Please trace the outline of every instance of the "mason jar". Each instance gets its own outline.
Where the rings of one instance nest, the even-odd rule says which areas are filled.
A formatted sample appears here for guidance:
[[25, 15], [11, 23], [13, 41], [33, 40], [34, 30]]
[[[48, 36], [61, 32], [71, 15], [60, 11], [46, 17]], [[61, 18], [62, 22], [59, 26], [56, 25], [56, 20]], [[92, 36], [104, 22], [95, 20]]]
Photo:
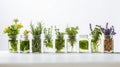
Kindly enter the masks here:
[[79, 45], [77, 35], [73, 35], [73, 36], [68, 35], [66, 42], [67, 40], [67, 52], [70, 53], [75, 53], [79, 52], [78, 47], [78, 43]]
[[55, 49], [56, 53], [64, 53], [65, 51], [65, 43], [64, 34], [63, 37], [56, 38], [55, 41]]
[[105, 35], [104, 38], [104, 52], [113, 52], [114, 50], [114, 42], [113, 35]]
[[8, 47], [10, 52], [13, 53], [17, 53], [18, 51], [18, 36], [16, 35], [13, 35], [9, 36], [8, 42], [9, 46], [10, 47]]
[[79, 35], [79, 52], [89, 52], [90, 51], [89, 46], [89, 42], [88, 35]]
[[91, 52], [94, 53], [101, 53], [102, 51], [102, 42], [101, 44], [102, 41], [100, 37], [99, 39], [95, 41], [91, 40]]
[[29, 53], [30, 51], [30, 42], [29, 35], [27, 34], [25, 35], [21, 35], [20, 38], [20, 52], [23, 53]]
[[32, 53], [41, 53], [41, 35], [32, 35]]

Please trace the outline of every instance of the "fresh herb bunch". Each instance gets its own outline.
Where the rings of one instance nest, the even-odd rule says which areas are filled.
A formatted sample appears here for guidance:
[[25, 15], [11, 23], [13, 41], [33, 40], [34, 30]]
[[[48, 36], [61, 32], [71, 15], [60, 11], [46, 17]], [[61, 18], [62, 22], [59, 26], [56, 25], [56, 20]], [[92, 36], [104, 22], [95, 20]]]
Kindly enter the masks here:
[[102, 32], [100, 28], [96, 26], [93, 31], [92, 26], [90, 23], [90, 27], [92, 38], [91, 40], [92, 44], [94, 50], [97, 51], [98, 47], [97, 49], [98, 45], [98, 44], [101, 34], [102, 36]]
[[104, 35], [115, 35], [116, 33], [114, 29], [114, 26], [109, 27], [111, 28], [108, 27], [108, 23], [106, 23], [106, 28], [101, 27], [100, 25], [96, 25], [98, 28], [99, 26], [102, 31]]
[[66, 30], [65, 30], [68, 35], [68, 43], [69, 41], [71, 45], [73, 48], [75, 41], [76, 43], [76, 36], [78, 32], [79, 29], [77, 25], [76, 27], [67, 27]]
[[20, 23], [16, 23], [20, 20], [16, 19], [14, 19], [14, 24], [13, 24], [9, 26], [4, 29], [4, 33], [8, 35], [10, 39], [9, 38], [10, 51], [11, 52], [17, 52], [17, 48], [18, 42], [16, 39], [17, 39], [17, 34], [18, 36], [20, 29], [24, 26]]
[[55, 45], [55, 46], [57, 50], [57, 52], [61, 51], [61, 49], [63, 49], [65, 45], [64, 44], [65, 42], [64, 37], [64, 33], [59, 31], [60, 30], [55, 27], [56, 36]]
[[35, 52], [41, 52], [41, 36], [43, 28], [43, 25], [40, 21], [35, 28], [34, 25], [32, 23], [30, 24], [31, 30], [32, 36], [33, 34], [32, 45], [32, 51]]
[[44, 44], [46, 47], [53, 48], [52, 37], [52, 27], [50, 28], [44, 28], [44, 34], [45, 38], [44, 39]]

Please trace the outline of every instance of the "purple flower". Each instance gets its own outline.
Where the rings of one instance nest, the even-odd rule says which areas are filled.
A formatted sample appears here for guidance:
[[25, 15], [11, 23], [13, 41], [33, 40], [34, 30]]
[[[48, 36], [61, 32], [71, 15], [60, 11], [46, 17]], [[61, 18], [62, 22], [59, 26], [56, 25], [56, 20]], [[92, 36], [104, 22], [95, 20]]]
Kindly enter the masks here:
[[106, 35], [115, 35], [116, 33], [114, 29], [114, 26], [110, 27], [109, 29], [108, 24], [107, 22], [106, 24], [106, 28], [101, 27], [100, 25], [96, 25], [96, 26], [101, 28], [101, 29], [105, 36]]
[[89, 24], [91, 32], [92, 30], [93, 32], [92, 28], [92, 25], [90, 24]]

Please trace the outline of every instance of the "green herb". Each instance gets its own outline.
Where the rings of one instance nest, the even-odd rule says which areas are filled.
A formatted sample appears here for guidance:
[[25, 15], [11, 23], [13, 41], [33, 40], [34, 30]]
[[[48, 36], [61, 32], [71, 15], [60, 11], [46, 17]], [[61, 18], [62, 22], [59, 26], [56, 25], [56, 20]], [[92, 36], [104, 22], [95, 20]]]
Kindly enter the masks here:
[[36, 27], [35, 28], [33, 24], [30, 24], [31, 30], [32, 36], [33, 34], [32, 45], [32, 52], [41, 52], [41, 34], [43, 29], [43, 25], [41, 23], [40, 21]]
[[55, 28], [56, 34], [55, 46], [57, 50], [56, 52], [60, 52], [64, 47], [65, 40], [64, 39], [64, 33], [59, 31], [59, 29]]
[[70, 42], [70, 43], [73, 48], [75, 41], [76, 43], [76, 36], [78, 32], [78, 28], [79, 30], [78, 26], [74, 27], [69, 27], [71, 28], [67, 27], [66, 30], [67, 35], [68, 33], [68, 42]]
[[79, 48], [83, 49], [84, 50], [88, 50], [88, 43], [89, 45], [88, 40], [80, 40], [79, 43]]
[[92, 47], [92, 51], [93, 50], [97, 52], [98, 52], [98, 46], [100, 45], [98, 45], [100, 38], [100, 37], [102, 34], [102, 32], [100, 28], [96, 27], [95, 27], [93, 31], [91, 33], [92, 37], [91, 41], [93, 49]]
[[53, 48], [52, 37], [52, 27], [50, 28], [44, 28], [44, 33], [45, 39], [44, 40], [44, 44], [46, 47]]
[[29, 44], [30, 46], [29, 41], [25, 41], [21, 40], [20, 43], [20, 51], [24, 51], [22, 52], [29, 50]]

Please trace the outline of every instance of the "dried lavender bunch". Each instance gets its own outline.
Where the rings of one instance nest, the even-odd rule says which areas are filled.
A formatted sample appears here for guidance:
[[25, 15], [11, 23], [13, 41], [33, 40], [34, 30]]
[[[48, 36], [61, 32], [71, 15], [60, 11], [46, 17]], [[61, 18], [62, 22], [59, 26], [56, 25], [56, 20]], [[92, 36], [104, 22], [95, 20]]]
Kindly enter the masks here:
[[102, 31], [104, 35], [115, 35], [116, 33], [114, 27], [115, 26], [108, 27], [108, 23], [106, 23], [106, 28], [101, 27], [101, 25], [96, 25], [98, 28], [99, 26]]

